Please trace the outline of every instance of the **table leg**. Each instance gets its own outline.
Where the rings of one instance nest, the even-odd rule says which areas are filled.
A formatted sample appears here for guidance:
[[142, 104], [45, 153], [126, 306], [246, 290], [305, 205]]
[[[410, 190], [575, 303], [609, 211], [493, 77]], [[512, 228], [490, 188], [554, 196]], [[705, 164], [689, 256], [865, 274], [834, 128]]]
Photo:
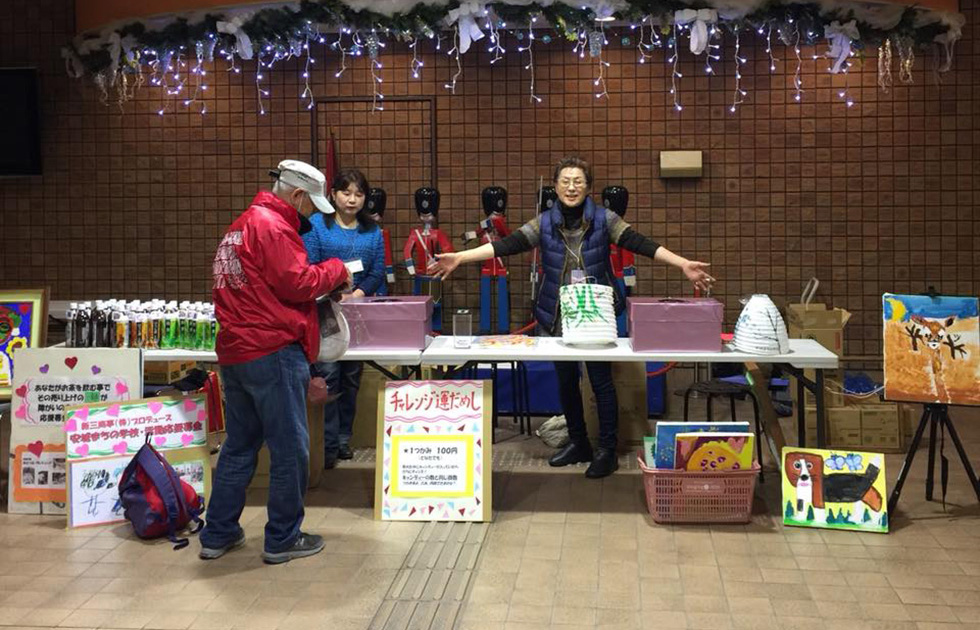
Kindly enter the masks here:
[[804, 384], [800, 376], [797, 376], [797, 397], [796, 402], [797, 410], [798, 432], [798, 443], [801, 448], [806, 448], [806, 427], [805, 400], [805, 389]]
[[[826, 440], [825, 431], [826, 425], [825, 406], [824, 369], [815, 369], [815, 389], [814, 393], [816, 401], [816, 432], [817, 448], [826, 448]], [[802, 397], [799, 403], [803, 403]]]

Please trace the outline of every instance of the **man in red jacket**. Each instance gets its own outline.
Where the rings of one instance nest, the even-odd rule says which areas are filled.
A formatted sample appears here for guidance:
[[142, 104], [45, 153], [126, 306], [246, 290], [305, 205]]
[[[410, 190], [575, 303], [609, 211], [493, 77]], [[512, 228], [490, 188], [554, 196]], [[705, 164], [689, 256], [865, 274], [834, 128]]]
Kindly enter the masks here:
[[263, 560], [273, 564], [318, 553], [324, 546], [322, 537], [301, 532], [309, 462], [309, 438], [306, 421], [306, 398], [310, 377], [310, 364], [318, 358], [320, 334], [315, 299], [341, 289], [352, 280], [342, 260], [332, 259], [310, 266], [300, 234], [313, 211], [334, 212], [325, 196], [325, 176], [311, 164], [286, 159], [271, 173], [276, 179], [272, 192], [258, 192], [248, 209], [233, 222], [219, 246], [213, 264], [213, 302], [220, 327], [216, 347], [225, 392], [227, 438], [222, 446], [207, 512], [207, 523], [201, 534], [201, 559], [214, 559], [245, 543], [239, 520], [260, 447], [266, 442], [271, 461]]

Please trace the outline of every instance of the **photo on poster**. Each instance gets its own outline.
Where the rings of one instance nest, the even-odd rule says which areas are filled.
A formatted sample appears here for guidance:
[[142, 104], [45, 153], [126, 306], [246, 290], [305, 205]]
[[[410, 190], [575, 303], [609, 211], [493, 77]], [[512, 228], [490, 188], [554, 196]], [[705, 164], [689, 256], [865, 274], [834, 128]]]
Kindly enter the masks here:
[[63, 497], [66, 477], [66, 458], [62, 445], [43, 444], [40, 440], [30, 444], [17, 446], [13, 453], [13, 465], [11, 471], [12, 498], [18, 501], [52, 501]]
[[884, 385], [886, 400], [965, 405], [980, 405], [980, 318], [978, 314], [978, 299], [974, 297], [932, 297], [925, 295], [899, 295], [886, 293], [883, 297]]
[[888, 519], [885, 462], [884, 454], [839, 450], [810, 449], [787, 446], [782, 451], [782, 494], [783, 524], [793, 526], [838, 529], [880, 533], [888, 533]]
[[187, 483], [204, 499], [205, 503], [210, 496], [212, 476], [210, 449], [206, 446], [193, 447], [159, 451], [168, 461], [183, 482]]

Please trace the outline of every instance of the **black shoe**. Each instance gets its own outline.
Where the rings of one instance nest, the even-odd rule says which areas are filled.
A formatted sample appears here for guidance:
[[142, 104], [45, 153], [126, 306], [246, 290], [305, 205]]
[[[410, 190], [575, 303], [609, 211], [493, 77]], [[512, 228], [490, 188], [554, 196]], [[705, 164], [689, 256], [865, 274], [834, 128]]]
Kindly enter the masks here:
[[344, 460], [349, 460], [353, 458], [353, 454], [352, 450], [348, 445], [344, 444], [339, 447], [338, 458]]
[[571, 442], [561, 449], [549, 459], [549, 465], [553, 467], [562, 467], [572, 464], [592, 461], [593, 456], [591, 447], [587, 442], [580, 444]]
[[331, 457], [325, 457], [324, 462], [324, 470], [329, 470], [335, 468], [337, 464], [337, 456]]
[[608, 476], [618, 469], [618, 457], [614, 449], [603, 448], [599, 447], [596, 451], [591, 463], [585, 473], [588, 478], [596, 479]]
[[285, 551], [277, 553], [263, 552], [262, 557], [264, 562], [268, 564], [279, 564], [287, 562], [293, 559], [306, 557], [314, 555], [322, 551], [325, 545], [323, 538], [317, 535], [301, 533], [293, 545], [293, 546]]

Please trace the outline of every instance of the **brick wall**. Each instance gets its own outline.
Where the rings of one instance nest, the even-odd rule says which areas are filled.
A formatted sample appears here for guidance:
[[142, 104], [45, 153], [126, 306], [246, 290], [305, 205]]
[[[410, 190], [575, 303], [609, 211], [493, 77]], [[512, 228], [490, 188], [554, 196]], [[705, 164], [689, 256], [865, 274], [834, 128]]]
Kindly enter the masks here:
[[[980, 290], [980, 42], [975, 33], [980, 1], [963, 0], [967, 24], [952, 70], [936, 85], [929, 55], [917, 62], [914, 85], [877, 90], [874, 57], [854, 69], [849, 88], [857, 103], [849, 110], [835, 95], [843, 83], [805, 48], [803, 104], [793, 102], [794, 51], [776, 45], [777, 72], [770, 75], [764, 44], [749, 35], [742, 44], [747, 101], [734, 115], [728, 111], [734, 89], [733, 42], [727, 41], [715, 77], [708, 78], [689, 53], [682, 53], [681, 113], [673, 111], [668, 68], [658, 51], [652, 64], [637, 65], [635, 43], [624, 48], [616, 35], [607, 53], [609, 100], [594, 98], [595, 64], [575, 57], [566, 42], [536, 43], [535, 69], [540, 105], [528, 102], [528, 73], [510, 36], [506, 59], [492, 66], [479, 43], [465, 58], [455, 97], [444, 88], [456, 64], [424, 43], [422, 79], [410, 78], [408, 48], [391, 42], [383, 54], [384, 93], [415, 100], [387, 101], [385, 112], [370, 113], [371, 80], [366, 58], [357, 59], [339, 80], [337, 56], [318, 45], [311, 83], [316, 97], [315, 126], [302, 99], [301, 66], [289, 61], [266, 73], [265, 115], [258, 114], [253, 63], [236, 75], [220, 64], [208, 74], [207, 113], [156, 113], [164, 104], [159, 89], [144, 88], [133, 103], [104, 105], [90, 82], [67, 79], [58, 49], [73, 33], [71, 1], [9, 0], [0, 7], [0, 66], [35, 65], [41, 68], [44, 176], [0, 181], [0, 283], [19, 286], [50, 285], [54, 299], [112, 296], [208, 299], [211, 256], [225, 227], [267, 181], [266, 170], [283, 157], [309, 158], [315, 143], [321, 154], [332, 131], [342, 164], [362, 166], [371, 182], [389, 192], [388, 225], [398, 251], [413, 224], [412, 191], [434, 180], [442, 192], [442, 225], [455, 239], [481, 219], [479, 192], [493, 183], [509, 189], [511, 225], [532, 217], [538, 176], [549, 178], [555, 160], [574, 151], [594, 162], [597, 194], [607, 184], [624, 184], [632, 195], [627, 220], [680, 254], [712, 262], [729, 323], [737, 317], [739, 295], [768, 292], [779, 305], [794, 298], [811, 275], [821, 278], [821, 299], [855, 312], [848, 331], [849, 355], [879, 354], [881, 292], [916, 292], [931, 282], [947, 293], [976, 295]], [[659, 179], [658, 150], [702, 149], [706, 169], [702, 179], [685, 181]], [[680, 274], [643, 260], [638, 271], [642, 295], [690, 294]], [[457, 274], [446, 289], [449, 307], [477, 306], [478, 266]], [[527, 260], [512, 261], [514, 324], [528, 321]]]

